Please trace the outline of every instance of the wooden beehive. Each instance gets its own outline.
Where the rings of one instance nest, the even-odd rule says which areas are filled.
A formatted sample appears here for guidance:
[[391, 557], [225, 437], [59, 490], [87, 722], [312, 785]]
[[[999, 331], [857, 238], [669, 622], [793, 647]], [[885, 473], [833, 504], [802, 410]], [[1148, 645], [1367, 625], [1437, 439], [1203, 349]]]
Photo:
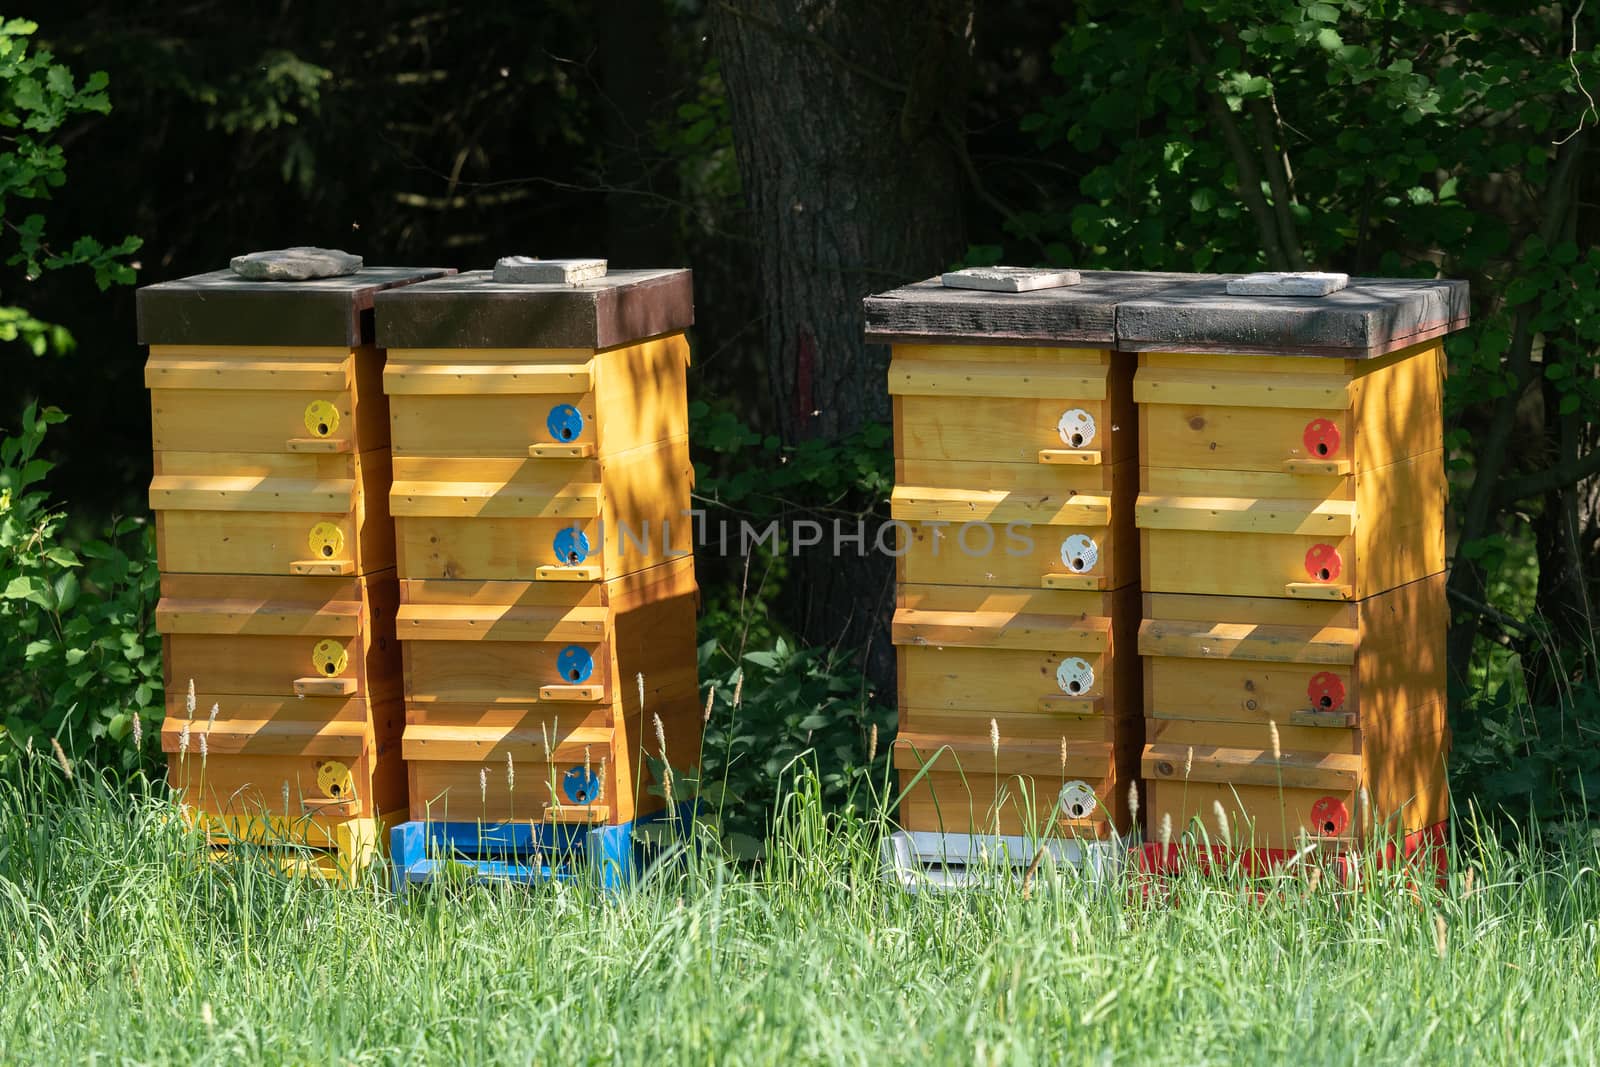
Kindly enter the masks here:
[[[399, 647], [393, 631], [398, 589], [387, 503], [390, 474], [388, 413], [381, 387], [383, 353], [373, 345], [371, 306], [376, 292], [447, 273], [442, 270], [373, 267], [350, 276], [298, 282], [251, 282], [222, 271], [143, 288], [139, 293], [140, 340], [151, 347], [145, 375], [152, 401], [154, 466], [149, 502], [155, 512], [163, 592], [156, 618], [163, 640], [167, 714], [161, 733], [172, 785], [219, 836], [296, 842], [337, 849], [353, 838], [373, 843], [381, 820], [404, 811], [407, 796], [398, 738], [403, 719]], [[191, 680], [196, 694], [192, 716], [185, 705]]]
[[896, 479], [890, 513], [902, 526], [893, 635], [899, 664], [899, 724], [894, 759], [905, 794], [898, 821], [912, 833], [1106, 836], [1129, 830], [1127, 787], [1136, 774], [1143, 735], [1140, 668], [1134, 651], [1138, 600], [1138, 549], [1133, 521], [1138, 435], [1130, 364], [1113, 356], [1117, 301], [1182, 282], [1180, 276], [1085, 273], [1077, 285], [1015, 294], [945, 288], [938, 278], [866, 299], [867, 338], [893, 345], [888, 381], [894, 409]]
[[395, 477], [391, 495], [401, 580], [400, 638], [405, 657], [405, 735], [413, 819], [458, 822], [517, 819], [617, 825], [660, 810], [666, 799], [642, 756], [660, 757], [653, 720], [661, 717], [671, 763], [681, 769], [698, 760], [700, 722], [695, 663], [695, 608], [686, 389], [692, 290], [689, 271], [619, 271], [578, 285], [497, 283], [490, 272], [469, 273], [384, 295], [377, 302], [378, 333], [390, 356], [384, 379], [391, 405]]
[[1233, 820], [1232, 838], [1268, 848], [1288, 848], [1309, 837], [1345, 842], [1373, 829], [1411, 834], [1444, 820], [1446, 812], [1444, 509], [1447, 492], [1442, 454], [1442, 335], [1466, 325], [1466, 285], [1452, 282], [1362, 281], [1324, 297], [1230, 297], [1222, 281], [1199, 279], [1181, 291], [1125, 302], [1118, 307], [1118, 346], [1140, 352], [1132, 391], [1140, 409], [1140, 492], [1137, 508], [1145, 598], [1138, 648], [1145, 659], [1148, 744], [1143, 758], [1152, 827], [1169, 818], [1177, 833], [1199, 817], [1216, 840], [1214, 802]]

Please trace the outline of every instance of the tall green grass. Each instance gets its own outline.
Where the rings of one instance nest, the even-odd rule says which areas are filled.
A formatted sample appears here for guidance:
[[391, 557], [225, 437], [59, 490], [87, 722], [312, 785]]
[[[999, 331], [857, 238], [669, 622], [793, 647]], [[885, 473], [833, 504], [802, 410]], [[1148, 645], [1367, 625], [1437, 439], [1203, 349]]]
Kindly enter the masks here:
[[0, 785], [0, 1062], [265, 1063], [1182, 1063], [1593, 1062], [1600, 1047], [1600, 854], [1503, 845], [1493, 838], [1458, 845], [1447, 890], [1402, 872], [1366, 872], [1360, 890], [1302, 876], [1264, 885], [1185, 875], [1154, 900], [1132, 880], [1093, 890], [1045, 864], [1028, 889], [908, 895], [879, 880], [876, 824], [827, 816], [804, 774], [782, 803], [763, 865], [751, 871], [720, 860], [711, 847], [681, 850], [633, 891], [609, 897], [584, 882], [527, 889], [503, 885], [437, 886], [394, 899], [379, 876], [351, 892], [284, 877], [264, 863], [216, 861], [155, 792], [130, 796], [83, 772], [69, 780], [51, 761], [35, 758], [19, 781]]

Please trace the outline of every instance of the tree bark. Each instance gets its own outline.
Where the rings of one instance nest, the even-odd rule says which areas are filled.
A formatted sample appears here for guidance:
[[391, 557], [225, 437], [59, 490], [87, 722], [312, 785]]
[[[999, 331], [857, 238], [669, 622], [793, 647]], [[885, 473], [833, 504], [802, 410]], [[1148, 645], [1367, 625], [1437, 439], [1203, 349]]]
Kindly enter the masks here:
[[[868, 4], [840, 4], [831, 0], [728, 0], [711, 6], [713, 43], [730, 100], [735, 149], [756, 243], [763, 297], [765, 358], [779, 435], [785, 443], [840, 439], [891, 416], [885, 385], [886, 348], [863, 344], [862, 297], [937, 272], [961, 255], [963, 243], [960, 129], [968, 93], [972, 0], [885, 0]], [[866, 556], [833, 558], [826, 543], [797, 559], [788, 591], [798, 597], [803, 638], [870, 650], [866, 665], [882, 696], [892, 692], [894, 661], [886, 626], [892, 586], [890, 560], [870, 550]]]

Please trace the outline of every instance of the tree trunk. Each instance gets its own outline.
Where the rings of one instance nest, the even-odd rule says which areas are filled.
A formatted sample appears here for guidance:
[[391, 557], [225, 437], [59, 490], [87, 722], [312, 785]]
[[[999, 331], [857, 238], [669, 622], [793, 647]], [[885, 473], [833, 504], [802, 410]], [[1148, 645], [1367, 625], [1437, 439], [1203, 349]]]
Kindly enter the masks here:
[[[711, 27], [731, 110], [735, 148], [757, 248], [765, 318], [765, 358], [780, 437], [791, 444], [811, 439], [838, 440], [891, 416], [885, 388], [886, 348], [864, 345], [861, 299], [873, 292], [936, 273], [962, 253], [963, 115], [967, 98], [972, 0], [889, 1], [844, 5], [822, 0], [731, 0], [713, 4]], [[867, 557], [832, 556], [830, 538], [798, 559], [790, 580], [803, 638], [868, 651], [866, 666], [882, 697], [892, 692], [894, 661], [886, 626], [892, 586], [891, 560], [872, 551], [870, 532]]]

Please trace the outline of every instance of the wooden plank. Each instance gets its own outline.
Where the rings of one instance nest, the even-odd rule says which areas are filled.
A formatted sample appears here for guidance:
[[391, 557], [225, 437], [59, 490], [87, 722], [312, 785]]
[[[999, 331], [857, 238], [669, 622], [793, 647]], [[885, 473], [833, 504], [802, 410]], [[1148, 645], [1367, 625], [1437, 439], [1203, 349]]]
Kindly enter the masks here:
[[1107, 588], [1108, 580], [1105, 575], [1066, 573], [1049, 573], [1041, 576], [1040, 584], [1042, 588], [1057, 590], [1099, 590]]
[[582, 519], [599, 517], [602, 488], [596, 483], [507, 483], [501, 482], [396, 480], [390, 493], [390, 512], [396, 517], [477, 517]]
[[[239, 390], [272, 392], [307, 391], [340, 393], [351, 385], [348, 348], [322, 349], [320, 358], [287, 360], [232, 358], [185, 358], [153, 352], [145, 364], [144, 383], [148, 390], [204, 390], [227, 391]], [[318, 350], [302, 349], [294, 351], [309, 354]]]
[[569, 804], [546, 804], [543, 809], [542, 822], [549, 823], [571, 825], [603, 825], [610, 821], [610, 807], [606, 805], [589, 805], [577, 806]]
[[1114, 465], [1063, 465], [1041, 464], [1025, 459], [1021, 462], [1005, 462], [962, 460], [930, 460], [900, 457], [896, 461], [896, 479], [899, 486], [925, 487], [965, 491], [979, 490], [996, 491], [1013, 490], [1048, 493], [1064, 498], [1076, 495], [1113, 493], [1125, 483], [1130, 487], [1137, 481], [1137, 466], [1128, 458]]
[[358, 573], [355, 561], [347, 559], [326, 560], [322, 559], [292, 561], [289, 565], [289, 574], [304, 576], [349, 576]]
[[686, 439], [689, 433], [686, 371], [691, 357], [686, 335], [678, 332], [601, 351], [596, 358], [596, 433], [601, 455], [611, 456], [665, 441]]
[[185, 598], [163, 595], [156, 608], [156, 628], [161, 634], [218, 634], [356, 636], [364, 614], [360, 599], [319, 603], [236, 598]]
[[359, 689], [355, 678], [334, 678], [309, 676], [295, 679], [293, 683], [294, 692], [299, 696], [354, 696]]
[[539, 688], [539, 700], [545, 702], [597, 703], [606, 700], [606, 689], [600, 685], [544, 685]]
[[1210, 496], [1320, 502], [1334, 500], [1354, 501], [1355, 497], [1355, 479], [1347, 476], [1291, 473], [1287, 471], [1267, 472], [1145, 466], [1140, 468], [1140, 490], [1147, 493], [1175, 496]]
[[902, 732], [894, 743], [893, 764], [896, 769], [916, 771], [928, 766], [945, 773], [963, 773], [971, 779], [996, 774], [1039, 774], [1064, 775], [1068, 778], [1105, 775], [1110, 761], [1110, 746], [1099, 742], [1085, 742], [1069, 746], [1064, 764], [1059, 743], [1002, 742], [997, 751], [988, 740], [959, 735], [925, 734]]
[[1078, 449], [1062, 449], [1049, 448], [1038, 450], [1038, 463], [1065, 466], [1089, 466], [1100, 465], [1102, 461], [1102, 450]]
[[1284, 587], [1285, 595], [1296, 598], [1339, 601], [1352, 599], [1353, 587], [1348, 584], [1296, 581], [1286, 583]]
[[1446, 364], [1442, 344], [1435, 340], [1407, 348], [1381, 360], [1359, 366], [1353, 388], [1352, 446], [1350, 450], [1358, 473], [1391, 465], [1409, 457], [1436, 452], [1443, 447], [1443, 398]]
[[[162, 545], [160, 560], [163, 573], [188, 573], [281, 575], [291, 573], [291, 564], [303, 561], [308, 566], [315, 561], [310, 560], [309, 532], [319, 523], [326, 522], [339, 527], [344, 536], [347, 555], [355, 539], [354, 523], [349, 515], [264, 512], [166, 511], [156, 514]], [[358, 564], [368, 572], [392, 566], [393, 559], [361, 559]], [[294, 571], [298, 573], [354, 574], [358, 567], [352, 562], [333, 569]]]
[[596, 642], [604, 638], [610, 617], [609, 609], [600, 607], [547, 608], [506, 605], [455, 605], [410, 603], [399, 607], [397, 624], [401, 641], [467, 641]]
[[[600, 544], [601, 524], [598, 519], [579, 520], [560, 518], [411, 517], [400, 515], [394, 521], [402, 580], [431, 580], [517, 582], [535, 578], [539, 567], [555, 564], [554, 540], [563, 530], [578, 529], [595, 545]], [[584, 583], [554, 581], [541, 583], [551, 588], [581, 589]]]
[[352, 478], [322, 481], [236, 477], [158, 475], [151, 482], [148, 496], [151, 510], [310, 512], [339, 512], [353, 509], [356, 484]]
[[352, 444], [350, 440], [327, 437], [291, 437], [285, 441], [285, 449], [292, 453], [325, 454], [352, 452]]
[[538, 459], [592, 459], [597, 455], [596, 446], [590, 442], [573, 444], [546, 442], [528, 445], [528, 457]]
[[1351, 415], [1347, 409], [1248, 407], [1225, 404], [1146, 404], [1140, 407], [1140, 462], [1146, 466], [1283, 473], [1286, 461], [1311, 458], [1346, 458], [1342, 456], [1314, 457], [1309, 454], [1304, 439], [1308, 425], [1317, 420], [1332, 422], [1341, 439], [1341, 452], [1349, 448]]
[[597, 441], [595, 395], [575, 393], [537, 398], [509, 395], [428, 395], [410, 394], [390, 397], [395, 457], [529, 458], [531, 445], [566, 443], [553, 441], [547, 423], [550, 410], [565, 405], [577, 408], [585, 424], [580, 444]]
[[1351, 378], [1311, 373], [1258, 373], [1249, 375], [1213, 369], [1202, 364], [1183, 368], [1143, 366], [1134, 376], [1133, 395], [1136, 403], [1218, 407], [1238, 407], [1342, 410], [1350, 408], [1352, 399]]
[[1227, 531], [1254, 533], [1299, 534], [1328, 538], [1349, 536], [1355, 532], [1357, 507], [1354, 501], [1334, 500], [1316, 502], [1228, 497], [1172, 496], [1141, 493], [1136, 504], [1136, 524], [1142, 528], [1174, 530]]
[[[1286, 724], [1299, 714], [1313, 710], [1312, 681], [1320, 675], [1331, 674], [1345, 692], [1337, 713], [1354, 716], [1362, 707], [1363, 695], [1355, 670], [1349, 665], [1300, 662], [1268, 662], [1246, 659], [1197, 659], [1154, 655], [1144, 659], [1147, 715], [1153, 719], [1182, 719], [1213, 722], [1253, 723], [1264, 731], [1269, 721]], [[1317, 711], [1320, 716], [1336, 713]]]
[[[554, 642], [508, 642], [480, 641], [407, 641], [405, 647], [406, 698], [409, 705], [433, 703], [532, 704], [541, 701], [540, 687], [565, 683], [556, 659], [564, 646]], [[588, 647], [594, 656], [594, 670], [587, 684], [599, 686], [606, 685], [608, 655], [603, 644]]]
[[[372, 742], [372, 729], [369, 723], [357, 721], [319, 721], [239, 718], [220, 718], [211, 724], [201, 719], [190, 724], [188, 759], [199, 761], [200, 735], [206, 736], [207, 757], [234, 755], [274, 756], [360, 756]], [[178, 754], [182, 743], [183, 721], [169, 716], [161, 725], [161, 745], [163, 753]]]
[[1082, 493], [1071, 495], [1033, 491], [957, 489], [896, 485], [891, 496], [891, 513], [894, 518], [908, 521], [1005, 522], [1014, 521], [1097, 526], [1107, 526], [1111, 517], [1111, 499], [1109, 495]]
[[1355, 628], [1336, 627], [1314, 628], [1294, 626], [1159, 618], [1146, 618], [1139, 627], [1138, 652], [1143, 656], [1238, 660], [1267, 663], [1293, 663], [1348, 666], [1355, 664], [1358, 634]]
[[1286, 473], [1298, 475], [1329, 475], [1344, 476], [1352, 473], [1352, 461], [1348, 459], [1327, 460], [1319, 459], [1291, 459], [1284, 462], [1283, 468]]
[[1359, 809], [1359, 793], [1350, 789], [1297, 788], [1217, 782], [1149, 781], [1143, 793], [1148, 823], [1157, 827], [1170, 820], [1174, 842], [1188, 832], [1213, 845], [1222, 844], [1215, 811], [1220, 804], [1229, 824], [1228, 841], [1235, 850], [1260, 848], [1297, 849], [1315, 841], [1313, 806], [1328, 796], [1343, 804], [1354, 820]]
[[1250, 597], [1288, 597], [1290, 584], [1311, 582], [1305, 563], [1307, 552], [1319, 545], [1331, 545], [1343, 560], [1340, 584], [1355, 582], [1358, 568], [1353, 537], [1329, 538], [1298, 534], [1259, 534], [1224, 531], [1169, 530], [1141, 528], [1142, 587], [1151, 592], [1168, 593], [1220, 594]]
[[896, 606], [922, 610], [968, 612], [1004, 612], [1014, 614], [1038, 614], [1080, 617], [1094, 616], [1111, 617], [1113, 602], [1109, 594], [1099, 591], [1049, 591], [1038, 588], [972, 587], [938, 584], [904, 583], [896, 586]]
[[898, 645], [915, 645], [1100, 652], [1107, 648], [1110, 622], [1103, 618], [1072, 619], [1045, 615], [1018, 615], [999, 612], [941, 612], [901, 608], [894, 613], [891, 638]]
[[[504, 782], [504, 760], [509, 754], [515, 762], [532, 764], [576, 762], [581, 765], [587, 759], [596, 765], [608, 755], [614, 735], [610, 728], [590, 728], [572, 729], [556, 734], [528, 728], [511, 729], [490, 727], [407, 725], [404, 735], [403, 748], [405, 760], [441, 761], [494, 762], [493, 773]], [[530, 778], [540, 773], [530, 766]], [[472, 767], [474, 779], [478, 768]]]
[[1119, 720], [1103, 713], [1103, 703], [1096, 698], [1072, 702], [1065, 699], [1059, 704], [1041, 702], [1039, 707], [1022, 711], [982, 712], [902, 706], [899, 710], [899, 729], [910, 733], [963, 735], [990, 745], [990, 723], [997, 727], [1003, 740], [1057, 745], [1083, 741], [1109, 742], [1114, 741]]
[[535, 568], [535, 578], [540, 581], [569, 582], [588, 582], [597, 581], [602, 578], [602, 568], [598, 565], [561, 566], [545, 565]]
[[[1149, 744], [1145, 748], [1141, 766], [1145, 776], [1156, 781], [1221, 782], [1246, 785], [1280, 785], [1285, 788], [1323, 789], [1347, 791], [1356, 787], [1361, 775], [1361, 757], [1340, 753], [1282, 751], [1276, 759], [1268, 747], [1235, 748], [1206, 745]], [[1189, 769], [1185, 780], [1185, 764]]]
[[1446, 564], [1446, 514], [1449, 492], [1442, 451], [1435, 450], [1385, 467], [1366, 470], [1356, 476], [1356, 504], [1361, 521], [1356, 550], [1359, 562], [1354, 581], [1354, 596], [1361, 600], [1444, 571]]
[[[1158, 717], [1147, 720], [1147, 738], [1151, 743], [1162, 745], [1167, 752], [1176, 751], [1186, 760], [1188, 746], [1196, 746], [1198, 750], [1208, 747], [1254, 750], [1268, 747], [1270, 756], [1270, 733], [1265, 721], [1237, 722]], [[1322, 753], [1358, 755], [1361, 749], [1359, 733], [1347, 726], [1332, 728], [1334, 724], [1325, 722], [1307, 725], [1281, 721], [1277, 727], [1282, 749], [1298, 753]], [[1177, 774], [1180, 781], [1183, 769], [1179, 765]]]
[[922, 396], [1034, 398], [1067, 400], [1103, 400], [1106, 396], [1106, 370], [1101, 367], [1028, 363], [923, 361], [896, 357], [891, 363], [888, 373], [888, 390], [891, 395]]
[[1073, 656], [1085, 660], [1094, 671], [1094, 683], [1080, 695], [1103, 697], [1109, 707], [1121, 707], [1113, 682], [1110, 657], [1104, 653], [923, 646], [900, 646], [900, 660], [903, 670], [902, 692], [909, 703], [933, 709], [1009, 711], [1022, 707], [1036, 707], [1040, 698], [1064, 692], [1057, 681], [1057, 671], [1063, 660]]
[[566, 364], [491, 364], [458, 362], [423, 363], [413, 360], [392, 360], [384, 371], [384, 389], [390, 396], [409, 395], [510, 395], [522, 397], [587, 393], [592, 387], [592, 371], [589, 362]]
[[1143, 618], [1213, 623], [1218, 622], [1303, 627], [1318, 630], [1329, 627], [1357, 630], [1361, 625], [1356, 605], [1293, 601], [1277, 595], [1258, 597], [1149, 593], [1144, 596]]

